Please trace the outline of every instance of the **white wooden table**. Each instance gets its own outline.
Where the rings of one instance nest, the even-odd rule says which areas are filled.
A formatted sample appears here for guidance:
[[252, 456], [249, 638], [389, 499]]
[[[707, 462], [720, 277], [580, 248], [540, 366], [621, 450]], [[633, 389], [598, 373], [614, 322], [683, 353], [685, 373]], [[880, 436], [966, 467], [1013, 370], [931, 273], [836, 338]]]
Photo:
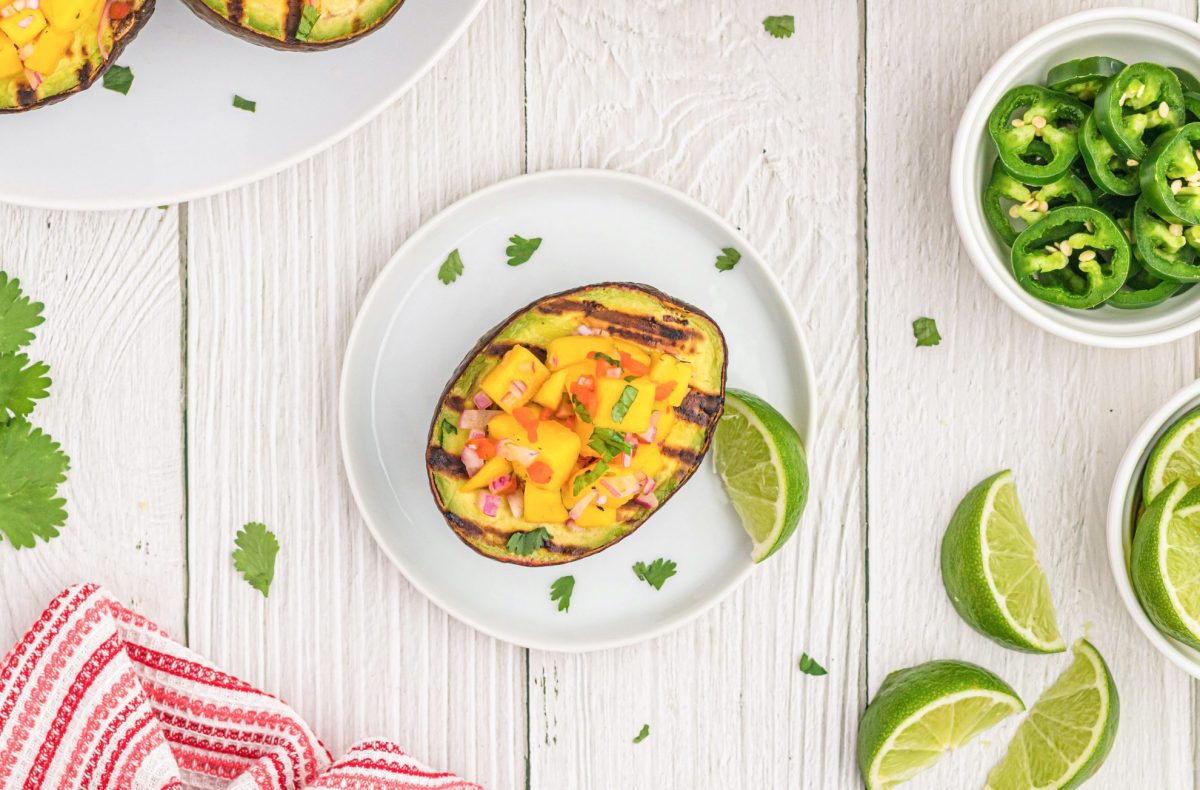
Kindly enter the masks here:
[[[391, 736], [420, 758], [498, 788], [838, 788], [858, 785], [854, 756], [858, 714], [888, 671], [939, 656], [972, 659], [1000, 673], [1031, 703], [1068, 661], [1007, 652], [969, 630], [950, 609], [937, 572], [938, 539], [959, 496], [984, 475], [1013, 466], [1067, 634], [1089, 633], [1115, 670], [1123, 707], [1116, 747], [1093, 788], [1195, 788], [1199, 730], [1195, 685], [1150, 649], [1119, 604], [1108, 573], [1101, 529], [1111, 475], [1133, 429], [1158, 404], [1197, 374], [1195, 339], [1144, 352], [1100, 351], [1066, 343], [1025, 324], [990, 293], [960, 250], [947, 199], [947, 160], [959, 110], [987, 66], [1019, 36], [1060, 15], [1109, 2], [1022, 0], [1006, 3], [917, 0], [493, 0], [465, 38], [403, 99], [354, 136], [313, 160], [249, 188], [164, 210], [83, 214], [1, 208], [0, 264], [48, 307], [35, 352], [53, 367], [54, 391], [35, 416], [70, 452], [69, 526], [56, 542], [18, 553], [0, 545], [0, 644], [13, 642], [61, 587], [86, 579], [102, 583], [227, 669], [293, 703], [336, 753], [363, 735]], [[421, 597], [377, 550], [352, 502], [341, 470], [335, 414], [340, 357], [358, 306], [375, 276], [405, 237], [447, 204], [493, 182], [525, 172], [584, 165], [645, 174], [688, 192], [739, 225], [773, 263], [807, 330], [821, 394], [820, 438], [811, 450], [815, 493], [796, 540], [717, 609], [678, 632], [639, 646], [579, 657], [526, 651], [472, 632]], [[269, 601], [241, 581], [229, 560], [236, 530], [255, 518], [267, 522], [284, 545]], [[977, 787], [1016, 725], [1011, 721], [911, 784], [915, 788]], [[933, 315], [945, 338], [937, 349], [914, 349], [910, 321]], [[761, 19], [794, 12], [799, 31], [787, 42], [766, 36]], [[813, 679], [796, 670], [802, 650], [826, 664], [830, 675]], [[1195, 0], [1155, 0], [1144, 4], [1195, 17]], [[651, 737], [630, 743], [645, 721]]]

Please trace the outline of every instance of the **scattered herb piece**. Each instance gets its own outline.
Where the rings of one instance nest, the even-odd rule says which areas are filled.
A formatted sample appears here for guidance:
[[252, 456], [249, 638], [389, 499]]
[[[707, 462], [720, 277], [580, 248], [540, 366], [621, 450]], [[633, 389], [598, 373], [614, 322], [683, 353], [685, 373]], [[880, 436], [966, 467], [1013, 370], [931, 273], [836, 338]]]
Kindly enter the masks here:
[[527, 239], [515, 234], [509, 240], [511, 245], [506, 248], [507, 262], [508, 266], [517, 266], [526, 263], [537, 250], [542, 242], [542, 238], [535, 238]]
[[543, 547], [550, 539], [550, 534], [545, 528], [540, 527], [527, 532], [516, 532], [511, 535], [507, 543], [507, 549], [511, 552], [520, 556], [526, 556]]
[[600, 461], [591, 469], [577, 476], [573, 484], [573, 496], [579, 496], [582, 491], [596, 482], [608, 469], [608, 465], [604, 462]]
[[232, 105], [233, 107], [253, 113], [256, 111], [256, 101], [249, 100], [235, 94], [233, 98]]
[[641, 729], [637, 736], [633, 739], [633, 743], [637, 744], [641, 742], [647, 738], [649, 734], [649, 725], [644, 723]]
[[588, 445], [598, 453], [606, 463], [624, 453], [629, 453], [633, 451], [632, 445], [627, 442], [622, 434], [611, 429], [601, 428], [595, 428]]
[[602, 359], [609, 365], [613, 367], [620, 367], [621, 365], [619, 360], [601, 352], [596, 351], [591, 354], [591, 359]]
[[43, 323], [44, 319], [41, 314], [44, 306], [24, 295], [18, 279], [10, 279], [6, 273], [0, 271], [0, 353], [12, 353], [33, 341], [34, 335], [31, 330]]
[[124, 95], [128, 94], [134, 78], [131, 68], [118, 65], [114, 65], [105, 72], [102, 79], [102, 83], [104, 88], [118, 92]]
[[157, 208], [161, 210], [165, 210], [169, 208], [170, 207], [166, 204], [162, 204], [164, 205], [159, 205]]
[[636, 387], [627, 384], [617, 402], [612, 406], [611, 415], [613, 422], [618, 423], [622, 422], [638, 395], [638, 391]]
[[274, 534], [267, 529], [263, 523], [249, 522], [238, 533], [235, 540], [237, 548], [232, 555], [236, 569], [241, 572], [246, 582], [265, 597], [269, 597], [269, 589], [273, 580], [276, 559], [280, 546]]
[[0, 426], [0, 533], [16, 548], [32, 548], [36, 545], [35, 536], [47, 541], [59, 535], [58, 528], [66, 522], [65, 499], [56, 496], [58, 485], [65, 481], [70, 460], [50, 436], [18, 417]]
[[550, 600], [558, 602], [558, 611], [568, 611], [570, 604], [575, 580], [573, 576], [564, 576], [552, 582]]
[[450, 420], [443, 418], [439, 424], [438, 433], [438, 445], [444, 445], [444, 438], [447, 433], [454, 435], [458, 433], [458, 428]]
[[793, 15], [782, 15], [778, 16], [768, 16], [763, 21], [763, 27], [769, 34], [776, 38], [789, 38], [795, 33], [795, 20]]
[[913, 333], [916, 340], [917, 347], [938, 345], [942, 339], [934, 319], [926, 317], [922, 317], [913, 321]]
[[799, 662], [799, 669], [806, 674], [819, 677], [827, 674], [827, 670], [814, 659], [805, 652], [802, 655]]
[[639, 560], [632, 567], [633, 571], [638, 578], [646, 582], [657, 590], [661, 589], [666, 580], [675, 575], [677, 566], [674, 561], [659, 558], [655, 560], [648, 566]]
[[51, 381], [46, 375], [50, 368], [42, 362], [31, 363], [25, 354], [9, 354], [0, 355], [0, 420], [6, 420], [11, 417], [28, 415], [34, 408], [34, 400], [47, 397]]
[[591, 425], [593, 421], [591, 416], [586, 407], [579, 401], [572, 396], [571, 401], [576, 415], [584, 422]]
[[715, 267], [720, 271], [727, 271], [732, 269], [740, 262], [741, 254], [734, 248], [728, 247], [722, 249], [722, 255], [718, 256], [715, 263]]
[[448, 256], [439, 268], [438, 275], [439, 280], [445, 284], [449, 284], [455, 281], [463, 272], [463, 263], [458, 250], [454, 249]]
[[307, 42], [310, 37], [312, 29], [321, 15], [315, 6], [305, 3], [302, 7], [301, 19], [298, 25], [295, 36], [297, 41]]
[[629, 376], [625, 376], [624, 379], [627, 382], [631, 382], [633, 381], [638, 377], [631, 375]]

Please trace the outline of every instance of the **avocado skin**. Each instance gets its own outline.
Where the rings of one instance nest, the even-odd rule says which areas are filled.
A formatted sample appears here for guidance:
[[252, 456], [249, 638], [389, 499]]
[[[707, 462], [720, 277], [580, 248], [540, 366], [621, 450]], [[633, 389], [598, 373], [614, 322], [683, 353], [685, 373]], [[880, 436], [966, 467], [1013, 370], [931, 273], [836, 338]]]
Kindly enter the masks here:
[[86, 79], [81, 79], [79, 84], [73, 88], [39, 100], [23, 103], [24, 93], [18, 92], [18, 101], [23, 102], [17, 107], [0, 107], [0, 114], [9, 114], [30, 111], [63, 101], [87, 89], [99, 81], [107, 70], [116, 63], [123, 50], [137, 35], [148, 21], [155, 8], [155, 0], [145, 0], [124, 19], [114, 23], [114, 42], [108, 58], [95, 72], [88, 72]]
[[[722, 332], [716, 323], [703, 311], [642, 283], [604, 282], [550, 294], [520, 308], [487, 332], [463, 359], [450, 378], [431, 421], [427, 444], [426, 467], [435, 504], [452, 530], [466, 544], [485, 557], [508, 563], [533, 567], [567, 564], [604, 550], [636, 531], [649, 517], [660, 511], [700, 466], [708, 450], [723, 410], [728, 352]], [[501, 520], [476, 521], [458, 507], [445, 504], [467, 475], [456, 452], [447, 450], [437, 434], [442, 419], [456, 417], [464, 406], [471, 387], [456, 392], [470, 373], [472, 382], [515, 342], [531, 345], [531, 339], [497, 341], [497, 337], [515, 330], [520, 333], [522, 318], [537, 329], [548, 328], [560, 308], [570, 305], [579, 309], [595, 323], [608, 324], [615, 334], [637, 343], [640, 336], [645, 343], [646, 331], [662, 335], [663, 344], [670, 347], [673, 339], [681, 344], [700, 336], [704, 347], [713, 346], [705, 355], [690, 355], [668, 347], [687, 362], [712, 356], [713, 362], [703, 375], [693, 375], [693, 390], [675, 410], [678, 420], [668, 443], [672, 450], [667, 476], [657, 475], [659, 506], [650, 512], [635, 505], [626, 506], [631, 517], [618, 520], [614, 526], [587, 528], [575, 534], [573, 543], [554, 536], [546, 546], [522, 557], [507, 550], [507, 537], [513, 533], [542, 526], [563, 536], [563, 525], [537, 524], [504, 516], [503, 521], [516, 522], [521, 530], [489, 528]], [[654, 316], [642, 310], [622, 310], [622, 302], [657, 303]], [[571, 332], [552, 331], [532, 337], [544, 343]], [[464, 443], [466, 432], [460, 428], [454, 444]], [[564, 316], [564, 321], [578, 323], [574, 310]], [[475, 494], [468, 494], [467, 507], [474, 512]], [[588, 298], [603, 294], [604, 301]]]
[[[184, 4], [199, 17], [217, 29], [251, 43], [281, 51], [298, 52], [308, 52], [323, 51], [348, 45], [376, 31], [389, 21], [403, 4], [405, 0], [396, 0], [388, 11], [368, 26], [343, 37], [326, 41], [300, 41], [295, 38], [295, 33], [299, 25], [303, 0], [287, 0], [288, 10], [285, 38], [281, 39], [230, 19], [219, 13], [202, 0], [183, 0]], [[234, 0], [240, 9], [243, 3], [238, 0]]]

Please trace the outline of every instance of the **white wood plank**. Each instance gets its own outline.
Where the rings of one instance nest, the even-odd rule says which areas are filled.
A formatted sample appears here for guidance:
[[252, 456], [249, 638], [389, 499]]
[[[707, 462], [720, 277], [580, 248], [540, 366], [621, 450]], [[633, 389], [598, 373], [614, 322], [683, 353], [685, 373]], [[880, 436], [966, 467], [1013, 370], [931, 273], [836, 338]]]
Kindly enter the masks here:
[[[869, 578], [869, 686], [873, 694], [888, 671], [944, 656], [976, 661], [1008, 679], [1030, 705], [1068, 663], [1067, 657], [1034, 657], [1006, 650], [971, 631], [955, 614], [942, 588], [938, 565], [940, 538], [959, 498], [980, 479], [1012, 466], [1067, 639], [1087, 631], [1114, 671], [1123, 706], [1115, 750], [1089, 788], [1190, 787], [1193, 781], [1191, 683], [1159, 656], [1138, 633], [1118, 600], [1108, 569], [1104, 538], [1105, 508], [1115, 466], [1137, 424], [1176, 389], [1194, 378], [1196, 345], [1193, 339], [1148, 351], [1116, 352], [1091, 349], [1054, 338], [1023, 321], [989, 290], [960, 249], [946, 192], [949, 153], [957, 116], [984, 70], [1015, 40], [1055, 17], [1097, 4], [1071, 1], [969, 5], [946, 0], [926, 3], [917, 15], [909, 4], [868, 3], [867, 54], [869, 405], [868, 424]], [[979, 787], [1017, 725], [1014, 719], [912, 783], [913, 788]], [[937, 348], [915, 348], [910, 321], [923, 314], [937, 318], [944, 340]], [[1192, 15], [1193, 2], [1165, 0], [1150, 5]]]
[[26, 293], [45, 304], [44, 321], [29, 354], [51, 365], [51, 396], [39, 402], [30, 420], [60, 441], [72, 464], [64, 489], [69, 517], [60, 537], [31, 549], [16, 551], [0, 542], [0, 654], [29, 627], [52, 597], [71, 583], [92, 581], [103, 584], [177, 636], [183, 637], [185, 580], [182, 481], [182, 415], [180, 391], [181, 296], [177, 209], [113, 213], [65, 213], [3, 206], [0, 211], [5, 240], [0, 248], [0, 268], [20, 279]]
[[[597, 4], [586, 0], [531, 0], [528, 4], [528, 114], [530, 170], [577, 166], [605, 167], [648, 175], [686, 191], [738, 224], [773, 263], [801, 318], [816, 362], [821, 404], [819, 439], [811, 451], [815, 493], [794, 544], [761, 568], [737, 594], [694, 624], [644, 645], [576, 657], [533, 652], [530, 657], [531, 786], [535, 788], [694, 787], [845, 787], [855, 781], [850, 760], [862, 691], [864, 580], [862, 550], [862, 308], [858, 234], [861, 224], [859, 20], [855, 3], [807, 4], [794, 38], [779, 42], [762, 31], [762, 18], [788, 9], [764, 0], [736, 4], [669, 1]], [[796, 669], [802, 650], [813, 654], [831, 670], [825, 678], [810, 678]], [[630, 742], [643, 723], [650, 723], [651, 736], [636, 746]]]
[[[448, 618], [407, 583], [377, 548], [357, 512], [342, 473], [336, 423], [339, 364], [358, 307], [377, 274], [406, 236], [447, 203], [522, 169], [522, 10], [520, 0], [495, 0], [442, 63], [383, 116], [332, 150], [282, 175], [191, 207], [189, 233], [189, 473], [192, 643], [202, 654], [295, 705], [336, 754], [359, 738], [374, 735], [394, 738], [416, 757], [497, 789], [524, 783], [524, 656], [522, 650], [491, 640]], [[230, 560], [235, 532], [248, 520], [263, 520], [283, 544], [276, 579], [268, 601], [240, 580]]]

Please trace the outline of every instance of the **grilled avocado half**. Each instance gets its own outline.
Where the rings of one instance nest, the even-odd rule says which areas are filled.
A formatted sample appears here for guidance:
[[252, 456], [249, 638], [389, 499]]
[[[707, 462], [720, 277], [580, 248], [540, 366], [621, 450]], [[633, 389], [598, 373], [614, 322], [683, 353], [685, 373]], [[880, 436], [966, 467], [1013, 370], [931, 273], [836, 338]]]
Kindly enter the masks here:
[[689, 479], [703, 460], [723, 409], [727, 352], [721, 329], [704, 312], [644, 284], [602, 283], [549, 295], [523, 307], [486, 334], [453, 373], [433, 416], [425, 458], [434, 499], [452, 530], [469, 546], [488, 558], [537, 567], [571, 562], [603, 550], [635, 531]]
[[150, 17], [154, 9], [154, 0], [0, 0], [0, 112], [21, 112], [65, 99], [91, 86], [113, 63]]
[[231, 33], [245, 40], [272, 48], [293, 51], [312, 51], [342, 46], [378, 29], [399, 9], [404, 0], [185, 0], [186, 4], [199, 16], [223, 31]]

